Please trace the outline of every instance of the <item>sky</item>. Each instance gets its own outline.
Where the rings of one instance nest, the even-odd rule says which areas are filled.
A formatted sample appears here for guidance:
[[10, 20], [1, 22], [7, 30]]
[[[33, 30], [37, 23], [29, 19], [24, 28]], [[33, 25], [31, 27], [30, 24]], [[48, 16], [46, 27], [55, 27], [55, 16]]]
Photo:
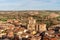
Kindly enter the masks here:
[[0, 0], [0, 10], [60, 10], [60, 0]]

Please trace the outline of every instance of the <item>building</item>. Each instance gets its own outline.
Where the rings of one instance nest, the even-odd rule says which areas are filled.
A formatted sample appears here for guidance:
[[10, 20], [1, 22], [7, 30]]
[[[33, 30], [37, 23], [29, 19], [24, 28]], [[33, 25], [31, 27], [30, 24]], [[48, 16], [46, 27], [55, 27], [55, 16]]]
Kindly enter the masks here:
[[27, 29], [29, 30], [33, 30], [42, 32], [48, 30], [46, 28], [46, 24], [42, 23], [40, 24], [36, 23], [36, 21], [37, 20], [33, 19], [33, 17], [29, 17], [28, 20], [29, 20]]
[[40, 24], [39, 25], [39, 31], [42, 32], [48, 30], [46, 28], [46, 24], [42, 23]]
[[29, 23], [28, 21], [28, 25], [27, 29], [30, 30], [35, 30], [36, 20], [32, 18], [34, 17], [29, 17], [28, 19]]

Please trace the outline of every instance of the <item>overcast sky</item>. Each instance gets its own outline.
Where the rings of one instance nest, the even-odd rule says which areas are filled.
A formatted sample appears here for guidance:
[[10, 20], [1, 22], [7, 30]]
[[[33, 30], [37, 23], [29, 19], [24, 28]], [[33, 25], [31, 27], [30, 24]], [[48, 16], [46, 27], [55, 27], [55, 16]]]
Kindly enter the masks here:
[[0, 0], [0, 10], [60, 10], [60, 0]]

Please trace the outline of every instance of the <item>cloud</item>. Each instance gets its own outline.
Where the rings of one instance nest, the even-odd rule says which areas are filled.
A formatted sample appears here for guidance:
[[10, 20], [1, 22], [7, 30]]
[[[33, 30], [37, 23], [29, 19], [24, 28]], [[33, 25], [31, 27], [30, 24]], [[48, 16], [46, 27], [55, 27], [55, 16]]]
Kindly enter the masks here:
[[[43, 0], [25, 0], [24, 4], [23, 2], [23, 7], [39, 7], [43, 6], [52, 5], [58, 1], [56, 0], [48, 0], [50, 1], [46, 0], [45, 1]], [[24, 0], [22, 0], [22, 1], [23, 1]]]
[[31, 1], [33, 0], [28, 1], [31, 2], [33, 4], [45, 5], [49, 4], [47, 5], [52, 4], [53, 4], [57, 2], [57, 0], [44, 0], [46, 1], [42, 0], [39, 1], [35, 0]]
[[56, 4], [60, 1], [58, 0], [0, 0], [0, 9], [2, 9], [6, 10], [4, 9], [9, 10], [7, 9], [12, 10], [20, 10], [25, 9], [23, 10], [30, 9], [54, 9], [52, 8], [56, 9], [54, 8], [58, 9], [59, 6], [60, 8], [60, 6], [57, 5], [60, 5], [60, 4]]

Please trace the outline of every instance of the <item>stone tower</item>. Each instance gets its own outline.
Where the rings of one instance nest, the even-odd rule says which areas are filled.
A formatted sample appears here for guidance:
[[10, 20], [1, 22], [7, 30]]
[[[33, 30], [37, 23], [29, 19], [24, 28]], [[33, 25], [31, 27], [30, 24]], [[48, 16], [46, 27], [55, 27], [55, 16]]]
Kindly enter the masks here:
[[46, 24], [42, 23], [40, 24], [39, 25], [39, 31], [42, 32], [48, 30], [46, 28]]
[[35, 30], [36, 21], [37, 20], [33, 19], [33, 17], [29, 17], [28, 20], [29, 20], [28, 25], [27, 29], [28, 27], [28, 30]]

